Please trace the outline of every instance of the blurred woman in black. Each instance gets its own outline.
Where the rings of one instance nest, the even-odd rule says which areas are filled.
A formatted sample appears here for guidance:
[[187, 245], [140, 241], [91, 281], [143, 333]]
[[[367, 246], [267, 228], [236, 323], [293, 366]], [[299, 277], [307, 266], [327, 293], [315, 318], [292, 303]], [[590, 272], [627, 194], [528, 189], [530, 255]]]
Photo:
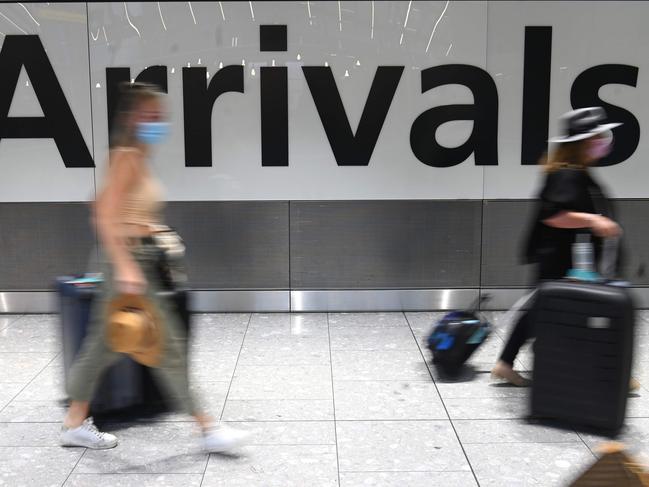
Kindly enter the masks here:
[[[544, 280], [562, 279], [572, 267], [572, 246], [579, 233], [592, 233], [596, 263], [602, 250], [603, 238], [620, 236], [621, 232], [620, 226], [616, 223], [612, 206], [603, 189], [588, 169], [610, 153], [613, 141], [612, 129], [622, 124], [616, 123], [603, 124], [607, 116], [601, 106], [570, 111], [561, 117], [564, 134], [549, 141], [559, 144], [545, 163], [546, 178], [539, 196], [539, 200], [525, 250], [525, 261], [537, 264], [536, 284]], [[512, 368], [518, 352], [524, 343], [533, 336], [533, 326], [529, 314], [525, 313], [516, 324], [500, 357], [492, 372], [494, 378], [503, 379], [517, 386], [526, 386], [530, 383]]]

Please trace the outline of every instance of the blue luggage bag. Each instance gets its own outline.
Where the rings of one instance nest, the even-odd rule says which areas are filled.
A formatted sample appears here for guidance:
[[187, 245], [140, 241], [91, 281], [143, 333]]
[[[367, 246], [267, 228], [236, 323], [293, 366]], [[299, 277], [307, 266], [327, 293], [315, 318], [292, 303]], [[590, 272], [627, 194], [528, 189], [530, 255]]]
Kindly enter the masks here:
[[488, 296], [483, 296], [478, 299], [473, 309], [453, 311], [447, 314], [435, 324], [432, 331], [427, 340], [427, 344], [433, 356], [433, 363], [447, 374], [456, 374], [467, 360], [488, 337], [492, 329], [491, 324], [477, 311], [478, 303], [487, 300]]

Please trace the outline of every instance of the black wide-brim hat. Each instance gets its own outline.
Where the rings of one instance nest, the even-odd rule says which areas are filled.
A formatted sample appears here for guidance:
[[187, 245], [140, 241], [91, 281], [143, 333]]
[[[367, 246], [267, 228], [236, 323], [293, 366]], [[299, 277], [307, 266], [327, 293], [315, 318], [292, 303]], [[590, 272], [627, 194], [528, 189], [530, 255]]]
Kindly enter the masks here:
[[621, 123], [603, 123], [607, 120], [606, 113], [602, 107], [589, 107], [575, 110], [568, 112], [561, 116], [559, 120], [564, 134], [550, 139], [549, 142], [558, 143], [573, 142], [586, 139], [595, 135], [609, 131], [621, 125]]

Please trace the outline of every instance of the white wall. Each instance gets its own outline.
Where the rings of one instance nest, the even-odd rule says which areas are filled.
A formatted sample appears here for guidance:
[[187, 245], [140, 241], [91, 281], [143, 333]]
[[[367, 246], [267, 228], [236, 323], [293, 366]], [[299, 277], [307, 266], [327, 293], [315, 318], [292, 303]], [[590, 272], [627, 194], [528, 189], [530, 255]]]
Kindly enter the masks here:
[[[538, 167], [520, 165], [525, 25], [553, 26], [550, 135], [557, 133], [556, 117], [570, 108], [569, 91], [576, 76], [588, 67], [608, 63], [629, 64], [640, 68], [636, 87], [606, 85], [599, 94], [609, 103], [631, 110], [643, 128], [649, 109], [642, 101], [649, 88], [645, 82], [649, 33], [643, 26], [649, 12], [646, 2], [392, 2], [344, 1], [340, 2], [251, 2], [220, 2], [202, 2], [150, 3], [126, 2], [78, 4], [0, 4], [0, 43], [6, 34], [39, 34], [84, 138], [97, 163], [98, 169], [66, 168], [52, 140], [3, 139], [0, 143], [0, 201], [84, 201], [93, 198], [96, 178], [100, 184], [107, 153], [106, 67], [130, 67], [133, 77], [148, 65], [168, 65], [169, 108], [174, 126], [172, 136], [157, 152], [153, 166], [167, 188], [169, 200], [430, 199], [531, 198], [538, 180]], [[487, 70], [498, 86], [498, 166], [476, 167], [472, 157], [455, 167], [433, 168], [417, 160], [410, 147], [410, 128], [417, 115], [436, 105], [474, 102], [466, 86], [449, 85], [421, 94], [421, 69], [449, 63], [469, 64]], [[369, 166], [338, 167], [300, 66], [331, 66], [352, 128], [357, 126], [377, 67], [397, 64], [405, 68]], [[245, 63], [245, 93], [226, 93], [215, 102], [212, 119], [213, 167], [184, 167], [182, 67], [200, 64], [213, 74], [221, 62], [225, 65]], [[273, 60], [277, 66], [289, 65], [289, 167], [261, 167], [259, 66], [270, 66]], [[631, 159], [614, 166], [598, 169], [616, 197], [646, 198], [648, 143], [641, 134], [639, 146]], [[288, 28], [288, 52], [282, 53], [259, 52], [259, 24], [286, 24]], [[11, 109], [10, 116], [39, 115], [39, 109], [32, 87], [23, 72]], [[436, 136], [443, 146], [461, 145], [472, 130], [472, 122], [452, 122], [441, 127]]]

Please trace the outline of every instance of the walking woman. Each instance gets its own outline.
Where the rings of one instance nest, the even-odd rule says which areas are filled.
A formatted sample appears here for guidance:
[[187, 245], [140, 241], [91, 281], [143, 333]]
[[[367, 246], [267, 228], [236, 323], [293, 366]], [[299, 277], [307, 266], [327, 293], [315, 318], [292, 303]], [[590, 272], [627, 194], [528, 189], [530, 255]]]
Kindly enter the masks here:
[[[594, 178], [589, 168], [611, 152], [613, 140], [612, 129], [622, 124], [616, 123], [604, 123], [607, 116], [601, 107], [576, 109], [561, 116], [564, 134], [551, 140], [558, 145], [545, 164], [546, 175], [544, 185], [540, 193], [538, 206], [527, 243], [525, 255], [527, 262], [537, 264], [536, 285], [544, 280], [552, 280], [564, 278], [572, 266], [572, 245], [576, 240], [578, 234], [589, 233], [593, 235], [596, 263], [602, 250], [603, 238], [620, 236], [621, 232], [620, 226], [616, 223], [612, 206], [603, 189]], [[497, 363], [491, 372], [493, 377], [505, 380], [517, 386], [526, 386], [530, 383], [513, 369], [515, 359], [522, 345], [535, 334], [529, 313], [525, 313], [516, 324]]]
[[62, 446], [79, 446], [96, 449], [111, 448], [117, 446], [117, 439], [111, 434], [99, 432], [89, 417], [89, 404], [102, 373], [123, 355], [113, 350], [107, 341], [106, 325], [110, 304], [117, 296], [138, 295], [147, 300], [156, 311], [163, 331], [162, 356], [158, 365], [152, 369], [158, 382], [179, 407], [196, 419], [203, 432], [203, 449], [214, 452], [227, 450], [242, 443], [246, 433], [214, 424], [213, 419], [202, 411], [193, 399], [188, 386], [186, 346], [187, 336], [177, 312], [168, 298], [162, 297], [160, 292], [169, 287], [160, 271], [160, 246], [156, 244], [155, 232], [161, 225], [162, 196], [161, 188], [150, 172], [149, 161], [155, 144], [163, 140], [168, 130], [164, 109], [164, 96], [155, 86], [137, 83], [123, 85], [110, 151], [108, 172], [105, 183], [94, 204], [94, 220], [99, 234], [103, 280], [100, 296], [93, 304], [88, 334], [68, 377], [67, 386], [71, 403], [63, 425], [60, 439]]

